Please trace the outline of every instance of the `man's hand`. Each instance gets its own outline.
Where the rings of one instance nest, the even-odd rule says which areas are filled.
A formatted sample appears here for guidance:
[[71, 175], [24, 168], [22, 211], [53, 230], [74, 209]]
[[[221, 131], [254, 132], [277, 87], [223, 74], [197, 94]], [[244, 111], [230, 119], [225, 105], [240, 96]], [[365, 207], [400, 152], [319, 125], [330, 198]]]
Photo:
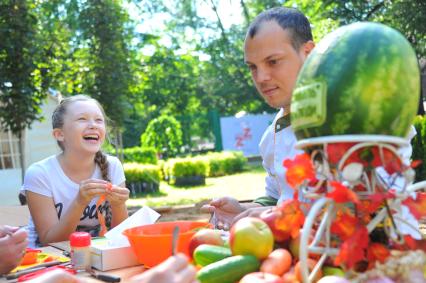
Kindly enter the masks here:
[[23, 229], [18, 230], [17, 227], [4, 226], [0, 226], [0, 274], [6, 274], [17, 266], [21, 260], [26, 248], [27, 244], [27, 232]]
[[238, 215], [246, 209], [246, 208], [241, 205], [236, 199], [229, 197], [223, 197], [211, 201], [209, 204], [202, 206], [200, 210], [203, 212], [207, 212], [212, 213], [212, 217], [211, 221], [215, 227], [221, 229], [225, 230], [229, 230], [230, 227], [233, 221], [234, 217]]

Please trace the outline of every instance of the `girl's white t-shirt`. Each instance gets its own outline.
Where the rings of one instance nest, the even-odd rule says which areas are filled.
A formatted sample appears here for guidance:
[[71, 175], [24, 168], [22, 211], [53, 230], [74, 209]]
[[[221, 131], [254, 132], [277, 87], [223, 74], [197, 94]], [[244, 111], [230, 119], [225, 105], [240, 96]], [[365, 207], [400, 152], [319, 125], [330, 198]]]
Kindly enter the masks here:
[[[57, 156], [54, 155], [31, 165], [26, 171], [23, 184], [21, 191], [29, 191], [52, 198], [59, 218], [66, 213], [79, 191], [79, 184], [75, 183], [65, 174], [60, 165]], [[125, 182], [124, 170], [120, 161], [115, 157], [107, 155], [109, 176], [112, 184], [119, 185]], [[78, 226], [93, 227], [97, 226], [99, 222], [97, 218], [96, 205], [98, 198], [97, 196], [87, 205], [80, 219]], [[38, 242], [38, 237], [32, 217], [30, 217], [28, 228], [28, 235], [29, 247], [36, 247]], [[96, 165], [95, 170], [91, 178], [96, 179], [102, 179], [100, 168]]]

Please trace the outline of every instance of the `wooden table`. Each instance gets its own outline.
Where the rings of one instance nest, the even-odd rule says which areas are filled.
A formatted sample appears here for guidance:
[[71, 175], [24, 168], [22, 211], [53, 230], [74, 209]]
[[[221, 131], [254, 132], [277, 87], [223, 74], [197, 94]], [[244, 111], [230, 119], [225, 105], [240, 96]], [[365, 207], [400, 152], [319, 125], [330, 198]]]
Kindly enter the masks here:
[[[104, 274], [102, 273], [118, 276], [121, 278], [121, 282], [129, 282], [131, 277], [141, 273], [146, 270], [142, 265], [136, 266], [131, 267], [112, 270], [104, 272], [100, 271], [96, 271], [97, 273]], [[53, 255], [60, 256], [64, 257], [63, 252], [65, 250], [69, 250], [69, 244], [66, 242], [62, 242], [58, 243], [55, 243], [50, 246], [39, 248], [44, 252], [49, 253]], [[90, 283], [93, 282], [104, 282], [92, 277], [89, 273], [85, 272], [77, 273], [77, 277], [86, 282]], [[17, 281], [8, 281], [4, 278], [0, 278], [0, 283], [13, 282]]]

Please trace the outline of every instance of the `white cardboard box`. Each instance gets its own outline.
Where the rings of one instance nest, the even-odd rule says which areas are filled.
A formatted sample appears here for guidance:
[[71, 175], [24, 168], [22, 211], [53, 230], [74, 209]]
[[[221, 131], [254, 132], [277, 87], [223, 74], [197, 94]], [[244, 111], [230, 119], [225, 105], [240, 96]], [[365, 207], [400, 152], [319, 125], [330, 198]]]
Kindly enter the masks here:
[[105, 238], [99, 238], [95, 239], [92, 239], [91, 250], [91, 257], [92, 267], [93, 267], [101, 271], [105, 271], [115, 269], [140, 265], [137, 260], [137, 258], [130, 246], [110, 246], [108, 240]]

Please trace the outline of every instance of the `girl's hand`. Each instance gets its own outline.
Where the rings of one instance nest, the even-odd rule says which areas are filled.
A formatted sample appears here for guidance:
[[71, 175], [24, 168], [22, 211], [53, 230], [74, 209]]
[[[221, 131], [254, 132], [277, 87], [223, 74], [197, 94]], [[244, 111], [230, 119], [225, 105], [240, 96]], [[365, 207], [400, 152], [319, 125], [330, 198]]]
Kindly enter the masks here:
[[80, 185], [79, 192], [77, 198], [78, 203], [85, 206], [95, 197], [104, 194], [107, 190], [108, 182], [103, 180], [95, 179], [89, 179], [81, 182]]
[[110, 203], [112, 206], [124, 204], [128, 199], [129, 197], [129, 189], [111, 184], [110, 183], [107, 185], [106, 194], [106, 198]]

